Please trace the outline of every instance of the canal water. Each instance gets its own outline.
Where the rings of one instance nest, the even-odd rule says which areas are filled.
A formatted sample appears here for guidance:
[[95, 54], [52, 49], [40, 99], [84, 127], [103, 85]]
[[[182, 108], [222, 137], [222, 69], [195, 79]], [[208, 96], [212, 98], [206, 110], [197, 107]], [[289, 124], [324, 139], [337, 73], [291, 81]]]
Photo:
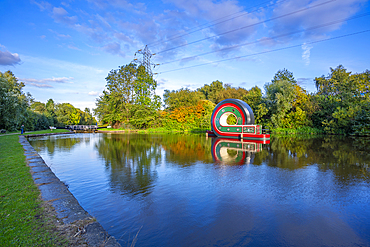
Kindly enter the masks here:
[[316, 137], [304, 136], [274, 136], [268, 144], [244, 141], [208, 138], [203, 135], [157, 134], [96, 134], [92, 133], [29, 138], [30, 142], [57, 176], [68, 185], [70, 190], [84, 208], [100, 222], [106, 230], [118, 240], [122, 246], [129, 246], [134, 240], [138, 246], [370, 246], [370, 140], [365, 138], [349, 138], [333, 136]]

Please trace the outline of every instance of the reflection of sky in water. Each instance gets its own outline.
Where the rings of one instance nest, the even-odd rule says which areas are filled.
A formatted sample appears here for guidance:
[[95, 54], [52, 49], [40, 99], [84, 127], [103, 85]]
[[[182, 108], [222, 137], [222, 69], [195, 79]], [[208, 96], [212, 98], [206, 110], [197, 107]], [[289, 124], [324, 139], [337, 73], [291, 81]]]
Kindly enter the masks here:
[[[100, 222], [108, 232], [116, 237], [124, 246], [141, 228], [138, 238], [137, 246], [203, 246], [208, 245], [231, 246], [249, 245], [254, 246], [333, 246], [370, 245], [370, 187], [369, 171], [366, 167], [366, 145], [355, 148], [354, 143], [343, 140], [325, 140], [319, 139], [303, 141], [283, 138], [272, 140], [270, 145], [264, 146], [262, 151], [251, 154], [251, 164], [232, 165], [213, 163], [211, 153], [211, 139], [206, 139], [202, 136], [128, 135], [77, 134], [68, 136], [52, 137], [42, 137], [40, 141], [31, 143], [61, 180], [65, 181], [82, 206]], [[344, 146], [337, 153], [333, 153], [340, 143]], [[74, 141], [58, 140], [63, 139], [73, 138]], [[343, 164], [344, 156], [346, 161], [354, 163]], [[363, 166], [354, 166], [356, 162]]]

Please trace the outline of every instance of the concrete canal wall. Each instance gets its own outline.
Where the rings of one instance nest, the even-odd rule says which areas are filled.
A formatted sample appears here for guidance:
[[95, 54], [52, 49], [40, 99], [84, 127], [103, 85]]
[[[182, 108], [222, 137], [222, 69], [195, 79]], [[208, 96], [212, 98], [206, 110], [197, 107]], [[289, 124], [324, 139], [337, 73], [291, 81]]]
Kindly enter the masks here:
[[59, 179], [46, 164], [42, 158], [29, 143], [25, 136], [19, 136], [20, 143], [23, 145], [24, 150], [24, 154], [26, 157], [27, 164], [30, 168], [31, 173], [34, 181], [41, 193], [41, 197], [45, 202], [50, 203], [55, 210], [58, 219], [67, 225], [76, 223], [77, 222], [87, 222], [87, 224], [83, 226], [80, 232], [81, 236], [89, 246], [96, 246], [119, 247], [120, 245], [113, 236], [110, 236], [98, 222], [94, 222], [92, 216], [86, 211], [82, 207], [64, 183], [59, 180]]

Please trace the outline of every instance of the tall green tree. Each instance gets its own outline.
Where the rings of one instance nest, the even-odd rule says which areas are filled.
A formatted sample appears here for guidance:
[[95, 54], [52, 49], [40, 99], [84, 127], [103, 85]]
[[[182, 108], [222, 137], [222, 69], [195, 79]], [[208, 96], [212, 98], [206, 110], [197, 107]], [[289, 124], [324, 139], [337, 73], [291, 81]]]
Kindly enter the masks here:
[[217, 98], [220, 93], [221, 92], [225, 90], [223, 83], [223, 82], [216, 80], [217, 81], [213, 81], [210, 85], [205, 84], [205, 85], [197, 90], [198, 91], [202, 93], [205, 97], [205, 99], [206, 99], [216, 104], [219, 103]]
[[268, 112], [265, 101], [262, 96], [262, 91], [258, 86], [254, 86], [256, 87], [251, 88], [241, 99], [247, 103], [251, 108], [254, 114], [254, 116], [256, 124], [266, 124], [267, 122], [265, 119], [265, 117]]
[[295, 97], [294, 89], [294, 85], [296, 85], [296, 81], [292, 75], [293, 74], [285, 69], [283, 70], [279, 70], [275, 75], [271, 83], [267, 83], [265, 86], [266, 95], [266, 99], [267, 105], [269, 109], [269, 115], [271, 119], [271, 122], [274, 127], [284, 127], [284, 120], [288, 113], [292, 107], [292, 103]]
[[[152, 109], [157, 110], [160, 108], [160, 97], [154, 94], [157, 87], [157, 82], [149, 74], [142, 65], [138, 65], [131, 63], [125, 66], [121, 66], [116, 70], [111, 70], [106, 78], [107, 83], [106, 88], [101, 96], [97, 100], [94, 112], [98, 117], [102, 123], [107, 123], [111, 124], [120, 123], [129, 123], [135, 115], [135, 111], [138, 110]], [[144, 116], [136, 114], [139, 118]]]
[[294, 77], [292, 72], [284, 69], [277, 72], [271, 82], [265, 85], [267, 109], [269, 109], [268, 116], [270, 117], [272, 126], [278, 128], [297, 128], [308, 125], [312, 125], [309, 118], [312, 113], [312, 107], [310, 102], [310, 98], [305, 90], [300, 87]]
[[22, 92], [22, 88], [24, 87], [24, 83], [18, 81], [17, 79], [11, 71], [7, 71], [4, 73], [0, 72], [0, 127], [9, 130], [13, 130], [20, 129], [21, 125], [25, 124], [30, 100], [31, 96], [26, 94]]
[[319, 110], [313, 114], [315, 126], [321, 128], [330, 133], [341, 133], [345, 134], [356, 133], [363, 133], [367, 132], [367, 126], [364, 121], [370, 116], [368, 105], [370, 101], [370, 95], [369, 91], [370, 85], [370, 73], [368, 70], [362, 73], [356, 74], [349, 72], [340, 64], [336, 69], [330, 68], [330, 72], [327, 77], [323, 76], [315, 78], [315, 84], [318, 91], [315, 97]]
[[178, 90], [165, 90], [163, 97], [165, 105], [165, 108], [170, 111], [171, 111], [182, 106], [186, 107], [189, 106], [195, 106], [201, 100], [205, 98], [203, 94], [198, 91], [193, 91], [187, 88], [182, 88]]
[[239, 99], [241, 99], [249, 92], [245, 89], [240, 87], [236, 88], [228, 84], [225, 84], [225, 86], [224, 90], [219, 91], [215, 96], [215, 102], [216, 104], [222, 101], [223, 100], [230, 98]]
[[56, 114], [58, 122], [63, 126], [68, 125], [77, 125], [79, 124], [81, 119], [81, 115], [79, 111], [72, 105], [69, 103], [61, 103], [56, 105]]
[[31, 110], [35, 111], [36, 112], [43, 113], [47, 111], [45, 104], [41, 102], [36, 101], [32, 103], [31, 106]]

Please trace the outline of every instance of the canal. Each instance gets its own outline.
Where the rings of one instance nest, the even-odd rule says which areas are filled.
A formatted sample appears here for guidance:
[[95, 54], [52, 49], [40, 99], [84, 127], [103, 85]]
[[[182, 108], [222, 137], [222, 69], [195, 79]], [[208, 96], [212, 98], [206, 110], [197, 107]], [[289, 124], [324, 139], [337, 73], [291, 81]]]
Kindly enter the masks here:
[[96, 134], [90, 133], [29, 138], [29, 142], [42, 157], [59, 179], [63, 181], [82, 206], [102, 224], [104, 228], [125, 247], [136, 238], [136, 246], [341, 246], [370, 246], [370, 139], [329, 136], [316, 137], [308, 136], [273, 136], [269, 144], [244, 141], [207, 138], [203, 135], [185, 134]]

